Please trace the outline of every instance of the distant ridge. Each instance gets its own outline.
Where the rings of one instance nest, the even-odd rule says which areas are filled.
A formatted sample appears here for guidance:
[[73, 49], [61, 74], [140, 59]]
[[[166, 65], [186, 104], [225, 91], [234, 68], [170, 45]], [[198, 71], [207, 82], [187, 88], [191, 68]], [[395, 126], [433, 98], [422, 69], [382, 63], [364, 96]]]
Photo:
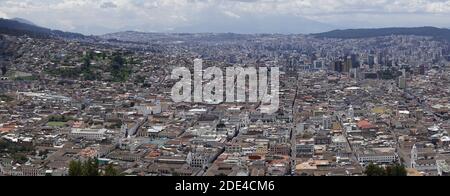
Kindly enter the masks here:
[[432, 37], [438, 39], [442, 39], [450, 41], [450, 29], [431, 27], [415, 27], [411, 28], [394, 28], [362, 29], [358, 29], [336, 30], [323, 33], [313, 34], [311, 35], [321, 38], [332, 38], [351, 39], [366, 38], [386, 36], [395, 35], [406, 35], [427, 36]]
[[[19, 36], [27, 35], [31, 37], [46, 38], [54, 37], [69, 38], [84, 38], [85, 36], [81, 34], [75, 33], [65, 32], [57, 30], [53, 30], [46, 28], [41, 27], [34, 25], [30, 22], [25, 23], [14, 20], [4, 19], [0, 18], [0, 34], [6, 34], [10, 35]], [[32, 24], [27, 24], [27, 23], [31, 23]]]
[[9, 19], [11, 20], [26, 24], [33, 25], [33, 26], [37, 26], [37, 25], [30, 21], [26, 19], [22, 18], [11, 18], [13, 19]]
[[229, 17], [222, 13], [211, 13], [204, 19], [192, 24], [185, 26], [175, 28], [171, 33], [224, 33], [247, 34], [302, 34], [317, 33], [332, 30], [338, 28], [336, 26], [323, 23], [298, 16], [294, 18], [288, 15], [279, 14], [268, 16], [257, 16], [250, 14], [244, 14], [237, 17]]

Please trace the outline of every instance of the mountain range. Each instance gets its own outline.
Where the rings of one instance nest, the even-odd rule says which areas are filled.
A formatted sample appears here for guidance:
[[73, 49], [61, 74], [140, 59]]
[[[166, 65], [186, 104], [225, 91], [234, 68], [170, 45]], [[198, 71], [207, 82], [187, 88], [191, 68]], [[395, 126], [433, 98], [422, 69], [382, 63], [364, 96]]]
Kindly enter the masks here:
[[225, 33], [248, 34], [301, 34], [318, 33], [333, 30], [339, 28], [336, 26], [327, 24], [301, 17], [292, 18], [292, 16], [281, 15], [266, 16], [244, 15], [229, 17], [224, 17], [222, 13], [213, 13], [208, 15], [208, 20], [200, 19], [190, 24], [180, 27], [175, 28], [168, 32], [183, 33]]
[[14, 18], [16, 19], [4, 19], [0, 18], [0, 34], [5, 34], [18, 36], [27, 35], [32, 37], [47, 38], [53, 37], [72, 38], [83, 38], [84, 35], [77, 33], [66, 32], [58, 30], [53, 30], [46, 28], [37, 26], [31, 22], [24, 19]]
[[[317, 22], [302, 19], [298, 21], [287, 21], [282, 24], [283, 18], [250, 18], [244, 21], [249, 21], [249, 23], [230, 19], [214, 25], [212, 24], [206, 25], [201, 23], [172, 30], [172, 33], [200, 33], [207, 32], [225, 34], [228, 32], [235, 34], [253, 34], [245, 32], [251, 31], [257, 33], [272, 33], [289, 34], [294, 31], [301, 29], [308, 29], [313, 32], [321, 32], [320, 29], [324, 28], [324, 25], [317, 25]], [[322, 33], [314, 33], [310, 35], [320, 38], [330, 38], [351, 39], [375, 37], [395, 35], [405, 35], [428, 36], [438, 39], [450, 41], [450, 29], [431, 27], [414, 27], [412, 28], [389, 28], [367, 29], [357, 29], [335, 30]], [[21, 35], [25, 35], [42, 38], [56, 37], [65, 38], [84, 38], [87, 36], [77, 33], [65, 32], [57, 30], [53, 30], [38, 26], [27, 20], [18, 18], [12, 19], [0, 19], [0, 34]], [[99, 37], [110, 39], [115, 39], [123, 41], [139, 41], [137, 40], [123, 40], [123, 37], [147, 38], [150, 37], [154, 38], [165, 34], [155, 33], [149, 33], [126, 31], [128, 32], [121, 32], [104, 35]], [[273, 32], [266, 32], [264, 27], [270, 24], [272, 25], [272, 29], [279, 29]], [[256, 21], [265, 21], [263, 24]], [[331, 25], [325, 28], [332, 28]], [[162, 37], [167, 37], [167, 35]]]
[[395, 35], [411, 35], [432, 37], [436, 39], [441, 39], [450, 41], [450, 29], [431, 27], [415, 27], [411, 28], [390, 28], [368, 29], [358, 29], [336, 30], [322, 33], [312, 34], [317, 37], [324, 38], [330, 38], [351, 39], [358, 39], [365, 38], [386, 36]]
[[26, 19], [20, 18], [16, 18], [18, 17], [10, 19], [11, 20], [26, 24], [35, 26], [39, 26], [30, 21]]

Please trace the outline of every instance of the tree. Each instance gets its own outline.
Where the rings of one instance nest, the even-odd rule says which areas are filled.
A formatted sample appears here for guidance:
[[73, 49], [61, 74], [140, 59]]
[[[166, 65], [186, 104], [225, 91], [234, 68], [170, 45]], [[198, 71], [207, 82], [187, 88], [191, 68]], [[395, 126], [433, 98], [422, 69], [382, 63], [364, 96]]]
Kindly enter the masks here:
[[386, 176], [386, 171], [382, 168], [372, 163], [368, 165], [365, 171], [365, 174], [368, 176]]
[[78, 161], [71, 161], [69, 165], [69, 176], [99, 176], [99, 166], [98, 159], [93, 159], [91, 158], [84, 162]]
[[118, 70], [122, 69], [125, 63], [125, 61], [121, 55], [117, 54], [115, 55], [114, 56], [112, 60], [112, 66], [111, 66], [113, 70]]
[[403, 165], [397, 165], [395, 170], [398, 177], [399, 176], [407, 176], [408, 174], [408, 173], [405, 166]]
[[90, 68], [91, 63], [91, 59], [88, 57], [84, 57], [83, 60], [82, 69], [85, 70]]
[[91, 177], [99, 176], [99, 170], [98, 159], [93, 159], [89, 158], [83, 165], [82, 170], [83, 176], [93, 176]]
[[129, 69], [126, 65], [125, 67], [126, 62], [124, 58], [119, 54], [115, 54], [112, 59], [110, 69], [111, 69], [111, 73], [114, 79], [112, 79], [116, 82], [121, 82], [126, 81], [131, 73], [131, 69]]
[[13, 160], [20, 164], [24, 164], [29, 161], [28, 160], [27, 156], [21, 153], [16, 153], [18, 154], [13, 154], [12, 156]]
[[69, 176], [83, 176], [83, 163], [82, 165], [81, 161], [71, 161], [69, 165]]
[[392, 166], [389, 166], [385, 168], [380, 167], [372, 163], [368, 166], [367, 167], [365, 173], [368, 176], [407, 176], [407, 173], [406, 168], [402, 165], [397, 164]]
[[112, 164], [109, 164], [105, 169], [104, 177], [105, 176], [119, 176], [119, 172], [116, 170]]
[[397, 164], [396, 165], [387, 167], [386, 170], [386, 175], [389, 176], [407, 176], [407, 172], [405, 167], [401, 165]]

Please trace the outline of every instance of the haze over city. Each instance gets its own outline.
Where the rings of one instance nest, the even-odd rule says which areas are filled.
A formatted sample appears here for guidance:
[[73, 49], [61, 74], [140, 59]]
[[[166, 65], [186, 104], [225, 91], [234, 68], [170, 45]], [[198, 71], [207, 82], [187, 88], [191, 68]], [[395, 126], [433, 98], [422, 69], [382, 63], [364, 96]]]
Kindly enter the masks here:
[[178, 32], [195, 33], [202, 32], [265, 33], [314, 33], [346, 28], [402, 27], [421, 26], [450, 27], [448, 20], [450, 16], [450, 1], [446, 0], [305, 0], [147, 0], [26, 0], [22, 1], [10, 0], [0, 0], [0, 18], [13, 18], [18, 17], [32, 20], [35, 24], [49, 28], [81, 33], [89, 35], [93, 34], [97, 35], [121, 31], [164, 32]]

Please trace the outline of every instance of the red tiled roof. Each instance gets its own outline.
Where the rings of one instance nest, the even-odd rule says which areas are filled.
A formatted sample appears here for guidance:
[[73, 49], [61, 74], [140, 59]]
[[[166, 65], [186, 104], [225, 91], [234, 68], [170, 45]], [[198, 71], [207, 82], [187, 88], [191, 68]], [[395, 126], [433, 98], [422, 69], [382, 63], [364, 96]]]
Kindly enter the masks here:
[[359, 121], [357, 125], [359, 127], [357, 128], [364, 129], [370, 129], [375, 128], [377, 127], [373, 125], [367, 120], [362, 120], [360, 121]]
[[0, 128], [0, 133], [8, 133], [14, 130], [14, 128], [10, 128], [8, 127], [6, 128]]

